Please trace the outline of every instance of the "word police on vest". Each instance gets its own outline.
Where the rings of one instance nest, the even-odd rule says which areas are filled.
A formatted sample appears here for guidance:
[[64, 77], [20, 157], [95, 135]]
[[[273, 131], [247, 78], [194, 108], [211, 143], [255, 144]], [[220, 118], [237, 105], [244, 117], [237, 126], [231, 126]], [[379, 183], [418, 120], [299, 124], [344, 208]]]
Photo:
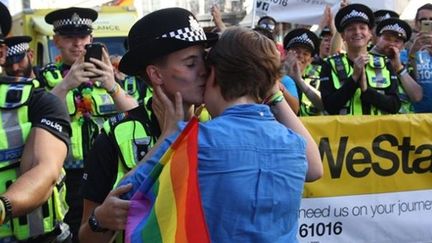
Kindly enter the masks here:
[[60, 132], [62, 132], [63, 127], [59, 124], [50, 120], [46, 119], [47, 118], [42, 118], [41, 123], [44, 124], [45, 124], [55, 129]]

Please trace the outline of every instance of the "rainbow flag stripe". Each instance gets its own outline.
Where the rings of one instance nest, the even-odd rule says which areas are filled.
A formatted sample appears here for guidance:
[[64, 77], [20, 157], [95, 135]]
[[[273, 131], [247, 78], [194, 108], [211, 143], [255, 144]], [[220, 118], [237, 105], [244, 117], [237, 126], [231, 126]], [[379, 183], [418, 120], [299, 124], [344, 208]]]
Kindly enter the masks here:
[[199, 190], [197, 170], [197, 153], [198, 119], [194, 116], [176, 140], [169, 148], [147, 178], [140, 186], [138, 191], [132, 196], [128, 217], [125, 235], [125, 242], [130, 243], [144, 242], [159, 243], [210, 242], [209, 236], [201, 203], [201, 198]]

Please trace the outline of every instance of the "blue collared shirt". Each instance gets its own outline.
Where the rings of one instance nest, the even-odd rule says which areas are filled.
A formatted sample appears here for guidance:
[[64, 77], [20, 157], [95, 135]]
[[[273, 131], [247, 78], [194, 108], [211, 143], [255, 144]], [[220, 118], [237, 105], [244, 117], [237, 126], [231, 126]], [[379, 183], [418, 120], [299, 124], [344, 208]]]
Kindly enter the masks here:
[[[200, 192], [206, 220], [212, 242], [297, 242], [296, 235], [298, 227], [298, 214], [307, 168], [305, 141], [301, 136], [276, 121], [267, 105], [239, 105], [228, 108], [219, 116], [208, 122], [200, 124], [198, 139], [198, 171]], [[177, 134], [167, 139], [159, 148], [151, 159], [142, 165], [130, 176], [125, 179], [121, 184], [133, 183], [133, 189], [125, 196], [130, 199], [140, 184], [148, 175], [163, 153], [174, 140]], [[184, 127], [185, 123], [180, 123], [180, 128]]]

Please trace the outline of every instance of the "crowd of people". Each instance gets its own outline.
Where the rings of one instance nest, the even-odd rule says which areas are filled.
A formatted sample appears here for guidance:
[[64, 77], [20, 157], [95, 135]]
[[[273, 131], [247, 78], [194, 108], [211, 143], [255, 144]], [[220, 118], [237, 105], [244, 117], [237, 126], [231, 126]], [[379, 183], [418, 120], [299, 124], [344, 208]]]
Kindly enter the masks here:
[[0, 78], [0, 242], [97, 242], [124, 241], [121, 233], [126, 226], [131, 199], [139, 186], [146, 181], [154, 167], [193, 116], [199, 116], [198, 155], [198, 180], [206, 223], [212, 242], [297, 242], [298, 216], [304, 183], [318, 180], [324, 173], [318, 148], [299, 116], [403, 114], [432, 111], [432, 79], [418, 73], [432, 73], [432, 64], [422, 65], [423, 57], [432, 55], [432, 31], [424, 28], [426, 22], [432, 22], [432, 3], [418, 8], [413, 28], [396, 13], [389, 10], [372, 11], [368, 6], [343, 2], [334, 17], [329, 7], [325, 9], [319, 28], [315, 32], [305, 28], [294, 29], [285, 35], [281, 44], [274, 40], [277, 21], [269, 16], [262, 17], [254, 28], [226, 27], [216, 5], [212, 9], [216, 32], [205, 32], [191, 11], [180, 8], [161, 9], [146, 15], [133, 25], [125, 42], [126, 53], [123, 57], [111, 56], [103, 46], [101, 58], [85, 58], [86, 46], [92, 43], [92, 24], [98, 17], [96, 10], [75, 7], [55, 10], [46, 15], [45, 22], [53, 26], [53, 41], [60, 54], [59, 62], [33, 68], [33, 51], [29, 48], [30, 36], [8, 36], [12, 21], [7, 7], [0, 3], [0, 65], [4, 73]]

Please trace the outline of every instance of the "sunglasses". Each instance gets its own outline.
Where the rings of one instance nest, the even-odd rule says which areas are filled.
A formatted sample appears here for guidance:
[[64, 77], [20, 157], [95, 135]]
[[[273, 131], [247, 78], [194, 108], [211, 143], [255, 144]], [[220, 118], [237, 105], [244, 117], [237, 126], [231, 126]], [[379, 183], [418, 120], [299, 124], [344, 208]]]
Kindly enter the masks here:
[[258, 26], [264, 29], [268, 30], [272, 32], [275, 28], [276, 24], [273, 21], [269, 20], [263, 20], [258, 23]]

